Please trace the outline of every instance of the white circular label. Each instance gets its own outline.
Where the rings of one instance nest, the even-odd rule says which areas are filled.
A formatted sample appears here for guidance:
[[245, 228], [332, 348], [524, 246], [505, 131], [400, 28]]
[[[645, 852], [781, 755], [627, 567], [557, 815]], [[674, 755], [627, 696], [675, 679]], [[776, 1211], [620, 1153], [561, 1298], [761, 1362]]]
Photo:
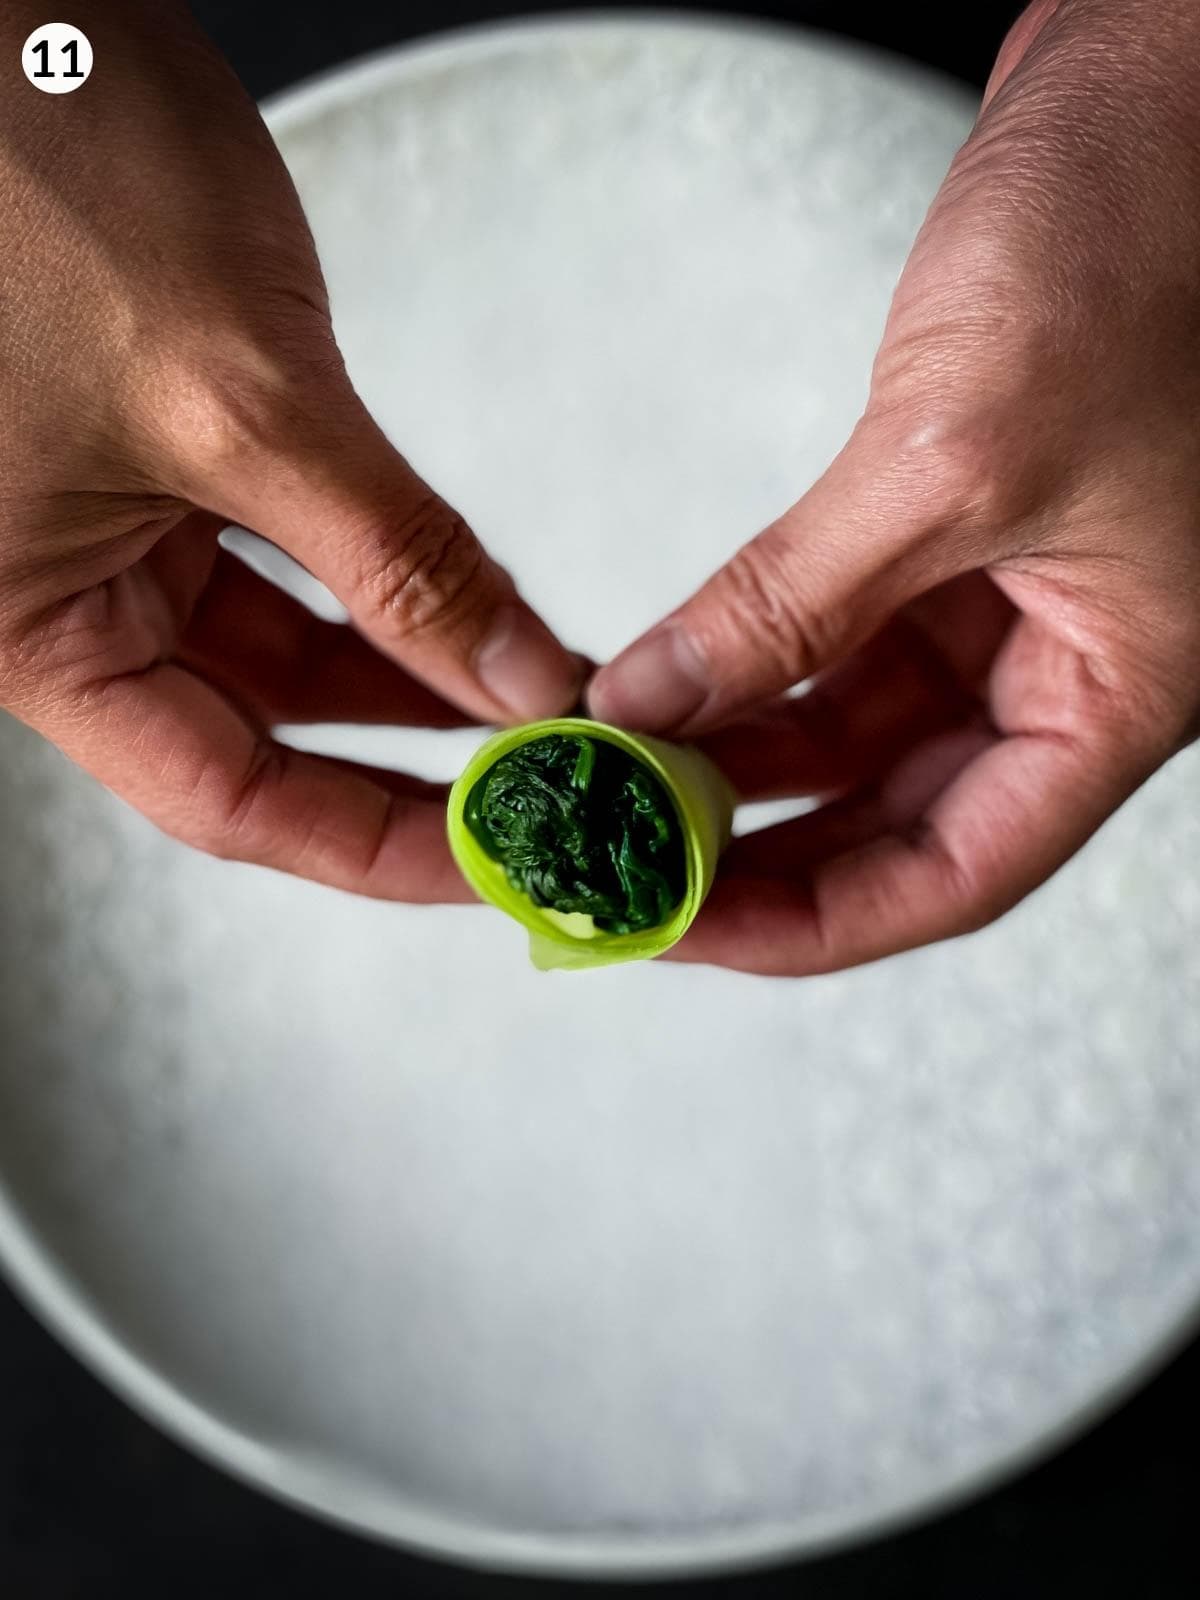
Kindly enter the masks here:
[[26, 77], [35, 87], [49, 94], [65, 94], [77, 89], [90, 75], [93, 63], [93, 53], [91, 43], [82, 31], [71, 24], [52, 22], [42, 25], [29, 35], [22, 50], [22, 64]]

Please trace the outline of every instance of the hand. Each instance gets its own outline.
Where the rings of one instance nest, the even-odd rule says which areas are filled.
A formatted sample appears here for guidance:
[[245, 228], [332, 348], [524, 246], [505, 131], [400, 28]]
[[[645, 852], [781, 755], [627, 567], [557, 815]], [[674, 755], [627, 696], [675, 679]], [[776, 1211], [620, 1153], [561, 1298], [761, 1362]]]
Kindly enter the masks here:
[[[747, 797], [810, 793], [828, 802], [801, 818], [735, 841], [704, 912], [678, 955], [762, 973], [803, 974], [840, 968], [979, 927], [1010, 907], [1063, 863], [1150, 773], [1200, 731], [1200, 26], [1191, 0], [1065, 0], [1033, 6], [1004, 45], [975, 128], [936, 198], [897, 288], [864, 415], [825, 477], [685, 604], [598, 674], [588, 693], [594, 715], [707, 743]], [[781, 691], [816, 676], [809, 693], [781, 700]]]
[[[277, 721], [419, 722], [516, 721], [564, 710], [577, 700], [581, 669], [530, 611], [460, 519], [391, 448], [354, 393], [335, 347], [319, 265], [294, 189], [253, 104], [180, 7], [157, 0], [110, 0], [74, 9], [94, 44], [96, 68], [80, 91], [57, 97], [40, 94], [22, 77], [19, 46], [46, 10], [17, 0], [0, 20], [0, 369], [0, 702], [172, 835], [220, 855], [276, 867], [388, 899], [470, 898], [448, 856], [440, 790], [403, 777], [284, 749], [269, 733]], [[351, 613], [353, 628], [321, 623], [217, 546], [219, 530], [233, 520], [274, 541], [330, 587]]]

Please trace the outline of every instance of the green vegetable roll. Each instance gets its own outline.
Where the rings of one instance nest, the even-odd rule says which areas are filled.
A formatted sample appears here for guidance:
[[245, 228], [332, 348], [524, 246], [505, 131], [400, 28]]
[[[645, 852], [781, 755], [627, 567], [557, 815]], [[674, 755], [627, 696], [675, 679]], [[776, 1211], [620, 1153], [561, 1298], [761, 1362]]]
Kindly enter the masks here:
[[460, 869], [477, 894], [529, 928], [531, 960], [540, 968], [582, 968], [656, 956], [678, 941], [694, 919], [710, 887], [719, 853], [729, 838], [734, 796], [719, 771], [698, 752], [580, 718], [561, 718], [501, 732], [483, 745], [452, 789], [448, 814], [449, 842]]

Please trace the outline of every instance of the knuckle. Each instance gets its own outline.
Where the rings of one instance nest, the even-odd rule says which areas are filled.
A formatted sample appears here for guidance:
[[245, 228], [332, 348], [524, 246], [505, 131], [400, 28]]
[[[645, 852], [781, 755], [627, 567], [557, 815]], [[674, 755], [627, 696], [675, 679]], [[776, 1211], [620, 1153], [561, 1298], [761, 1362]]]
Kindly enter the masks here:
[[240, 372], [190, 376], [176, 386], [168, 430], [186, 451], [188, 464], [208, 479], [240, 471], [270, 451], [286, 429], [286, 407], [279, 392], [266, 383]]
[[[1095, 771], [1128, 767], [1153, 770], [1187, 742], [1189, 715], [1200, 699], [1200, 675], [1193, 664], [1200, 658], [1200, 624], [1176, 628], [1180, 615], [1170, 601], [1160, 598], [1127, 607], [1132, 615], [1153, 620], [1130, 631], [1117, 612], [1111, 612], [1103, 639], [1092, 640], [1092, 649], [1074, 656], [1074, 670], [1062, 685], [1059, 698], [1075, 736], [1087, 745]], [[1140, 593], [1136, 588], [1126, 594], [1127, 600]]]
[[929, 525], [940, 538], [948, 525], [985, 532], [1021, 523], [1032, 513], [1044, 491], [1041, 473], [1031, 465], [1025, 446], [1018, 447], [1010, 436], [1010, 426], [1002, 414], [982, 412], [962, 416], [955, 414], [922, 417], [902, 433], [891, 456], [896, 469], [913, 494], [934, 512]]
[[199, 822], [190, 832], [190, 842], [216, 858], [228, 861], [260, 860], [263, 832], [260, 822], [263, 806], [268, 803], [282, 774], [283, 751], [264, 738], [255, 747], [247, 765], [239, 774], [222, 773], [214, 779], [208, 793], [200, 792]]
[[978, 868], [955, 851], [928, 821], [921, 819], [908, 831], [908, 842], [920, 852], [931, 865], [936, 876], [934, 903], [942, 907], [936, 928], [931, 930], [934, 937], [949, 937], [977, 932], [989, 925], [1005, 912], [1011, 903], [997, 890], [988, 888]]
[[167, 435], [172, 455], [186, 462], [189, 471], [205, 483], [241, 473], [277, 455], [319, 449], [336, 422], [338, 408], [333, 402], [340, 390], [340, 359], [320, 350], [304, 360], [249, 345], [233, 353], [175, 362], [163, 386], [167, 398], [154, 426]]
[[390, 531], [387, 543], [391, 552], [365, 584], [369, 604], [377, 621], [389, 632], [407, 640], [429, 633], [451, 631], [467, 619], [476, 608], [476, 584], [483, 570], [484, 552], [459, 515], [432, 494], [420, 504], [398, 531]]
[[926, 546], [946, 555], [947, 541], [972, 541], [962, 553], [971, 557], [969, 565], [981, 565], [1009, 553], [1013, 531], [1024, 530], [1056, 491], [1064, 467], [1052, 462], [1013, 408], [997, 403], [964, 411], [957, 407], [904, 409], [904, 413], [879, 416], [861, 433], [859, 461], [870, 465], [870, 506], [879, 526], [892, 526], [905, 550]]

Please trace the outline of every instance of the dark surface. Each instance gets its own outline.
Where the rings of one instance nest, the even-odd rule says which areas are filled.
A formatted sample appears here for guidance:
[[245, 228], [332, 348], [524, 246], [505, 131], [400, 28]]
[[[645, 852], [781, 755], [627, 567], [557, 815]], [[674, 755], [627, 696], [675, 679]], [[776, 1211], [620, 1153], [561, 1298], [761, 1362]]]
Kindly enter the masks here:
[[[0, 1287], [0, 1595], [5, 1600], [162, 1596], [164, 1600], [239, 1596], [342, 1597], [469, 1595], [492, 1600], [573, 1586], [481, 1577], [372, 1546], [283, 1509], [207, 1468], [140, 1421], [69, 1358]], [[849, 1553], [750, 1578], [674, 1587], [680, 1597], [802, 1595], [808, 1600], [907, 1600], [1114, 1597], [1161, 1600], [1200, 1596], [1200, 1550], [1194, 1529], [1200, 1476], [1193, 1436], [1200, 1409], [1200, 1347], [1198, 1340], [1136, 1398], [1088, 1436], [1022, 1479], [937, 1522]], [[257, 96], [407, 36], [512, 13], [506, 5], [370, 5], [367, 0], [202, 0], [193, 8]], [[969, 22], [937, 25], [931, 6], [799, 2], [791, 6], [760, 6], [757, 14], [807, 22], [896, 48], [980, 84], [1015, 5], [968, 2]], [[606, 1587], [592, 1590], [599, 1600], [636, 1591]], [[566, 9], [528, 5], [525, 12]]]
[[962, 19], [952, 25], [936, 20], [941, 7], [888, 0], [796, 0], [748, 5], [689, 6], [600, 4], [580, 7], [563, 0], [512, 5], [485, 0], [419, 0], [404, 4], [365, 0], [192, 0], [193, 12], [231, 60], [252, 92], [260, 98], [325, 68], [407, 38], [515, 15], [554, 15], [569, 11], [733, 13], [752, 15], [825, 29], [900, 51], [982, 86], [1005, 30], [1022, 8], [1018, 0], [965, 0]]

